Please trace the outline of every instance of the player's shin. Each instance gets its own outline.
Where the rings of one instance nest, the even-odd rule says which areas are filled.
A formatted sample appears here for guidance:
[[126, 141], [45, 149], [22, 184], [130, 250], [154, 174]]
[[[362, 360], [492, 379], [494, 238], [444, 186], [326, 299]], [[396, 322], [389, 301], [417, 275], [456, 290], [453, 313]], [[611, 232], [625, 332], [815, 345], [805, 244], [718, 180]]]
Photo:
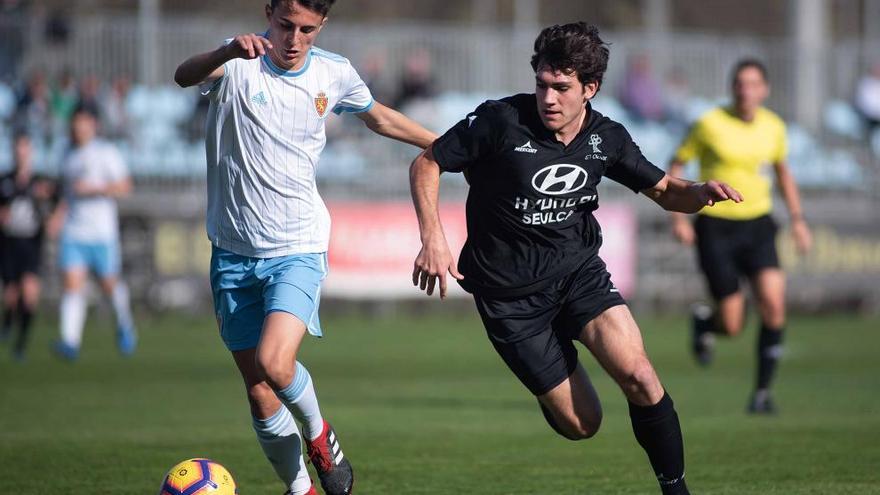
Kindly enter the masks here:
[[78, 350], [81, 344], [83, 328], [85, 321], [87, 307], [87, 303], [85, 295], [83, 291], [71, 291], [65, 293], [62, 297], [60, 308], [60, 320], [61, 343], [70, 349], [74, 350]]
[[312, 379], [308, 371], [301, 363], [297, 361], [294, 378], [288, 386], [275, 392], [277, 396], [302, 424], [304, 435], [311, 441], [322, 434], [324, 421], [321, 414]]
[[297, 495], [307, 493], [312, 484], [305, 466], [302, 453], [302, 441], [297, 427], [293, 417], [286, 407], [281, 406], [275, 414], [265, 419], [254, 418], [253, 426], [260, 444], [267, 458], [282, 481], [289, 490], [289, 493]]
[[678, 417], [672, 400], [668, 394], [664, 394], [663, 398], [656, 404], [648, 406], [639, 406], [630, 402], [629, 409], [634, 434], [638, 442], [646, 452], [664, 495], [676, 495], [689, 494], [684, 478], [684, 454], [682, 434]]

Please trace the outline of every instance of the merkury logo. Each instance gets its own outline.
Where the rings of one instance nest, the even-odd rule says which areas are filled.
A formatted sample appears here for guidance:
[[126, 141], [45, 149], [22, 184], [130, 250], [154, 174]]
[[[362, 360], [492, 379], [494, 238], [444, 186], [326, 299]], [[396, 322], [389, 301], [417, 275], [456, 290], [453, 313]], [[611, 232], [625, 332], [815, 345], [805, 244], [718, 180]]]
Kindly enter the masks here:
[[570, 193], [583, 188], [587, 183], [588, 174], [586, 170], [578, 166], [570, 164], [556, 164], [545, 167], [539, 171], [533, 176], [532, 183], [533, 187], [538, 191], [544, 194], [553, 195], [561, 195]]

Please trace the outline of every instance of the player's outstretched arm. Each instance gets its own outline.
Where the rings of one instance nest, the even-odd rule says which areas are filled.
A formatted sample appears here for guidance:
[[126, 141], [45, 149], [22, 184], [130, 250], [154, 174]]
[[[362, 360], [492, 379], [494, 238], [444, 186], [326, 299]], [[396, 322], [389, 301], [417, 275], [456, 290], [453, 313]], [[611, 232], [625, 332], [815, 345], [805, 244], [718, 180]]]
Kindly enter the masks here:
[[438, 278], [441, 299], [446, 298], [447, 286], [446, 276], [447, 272], [460, 281], [463, 277], [458, 271], [448, 245], [440, 220], [438, 204], [439, 197], [440, 168], [434, 157], [430, 146], [414, 160], [410, 168], [410, 178], [411, 192], [419, 224], [422, 247], [414, 263], [412, 281], [430, 296], [433, 292]]
[[436, 135], [419, 124], [397, 111], [378, 102], [374, 102], [369, 111], [356, 114], [365, 124], [372, 131], [383, 136], [413, 145], [425, 149], [436, 139]]
[[742, 195], [728, 184], [712, 180], [699, 183], [689, 181], [666, 174], [656, 185], [651, 188], [641, 191], [666, 210], [684, 213], [696, 213], [704, 207], [713, 205], [717, 202], [729, 200], [739, 203], [743, 201]]
[[183, 88], [216, 80], [224, 75], [223, 63], [236, 58], [253, 59], [264, 55], [272, 46], [268, 39], [256, 34], [243, 34], [235, 37], [228, 43], [213, 51], [196, 55], [191, 57], [179, 65], [174, 76], [175, 82]]
[[[696, 236], [693, 225], [689, 221], [687, 215], [676, 211], [671, 212], [672, 230], [673, 234], [678, 241], [683, 244], [689, 246], [694, 244], [696, 240]], [[674, 177], [678, 177], [682, 174], [684, 167], [684, 163], [674, 159], [670, 164], [668, 170], [668, 174]]]

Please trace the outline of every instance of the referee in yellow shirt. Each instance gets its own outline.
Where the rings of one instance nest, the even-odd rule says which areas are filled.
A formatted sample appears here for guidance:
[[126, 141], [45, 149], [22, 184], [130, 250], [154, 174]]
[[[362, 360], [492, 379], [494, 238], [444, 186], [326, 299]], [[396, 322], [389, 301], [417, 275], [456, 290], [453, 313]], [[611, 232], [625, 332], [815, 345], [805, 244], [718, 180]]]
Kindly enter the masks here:
[[673, 213], [673, 231], [678, 240], [686, 245], [696, 244], [700, 265], [716, 307], [696, 306], [693, 317], [693, 351], [700, 364], [708, 365], [712, 359], [715, 335], [736, 335], [743, 329], [745, 297], [739, 281], [748, 277], [760, 311], [761, 325], [757, 349], [758, 365], [756, 383], [748, 408], [751, 413], [774, 413], [775, 408], [769, 389], [781, 351], [785, 322], [785, 280], [779, 264], [775, 243], [777, 226], [772, 217], [770, 166], [775, 174], [777, 185], [789, 211], [792, 232], [799, 252], [807, 253], [811, 245], [811, 233], [803, 217], [798, 189], [786, 162], [787, 149], [785, 124], [777, 115], [762, 106], [769, 93], [766, 67], [761, 62], [749, 59], [738, 62], [732, 73], [733, 105], [709, 110], [693, 126], [673, 158], [668, 173], [680, 177], [684, 165], [691, 160], [698, 160], [701, 180], [714, 180], [726, 182], [742, 193], [745, 201], [739, 204], [724, 202], [702, 209], [692, 225], [684, 214]]

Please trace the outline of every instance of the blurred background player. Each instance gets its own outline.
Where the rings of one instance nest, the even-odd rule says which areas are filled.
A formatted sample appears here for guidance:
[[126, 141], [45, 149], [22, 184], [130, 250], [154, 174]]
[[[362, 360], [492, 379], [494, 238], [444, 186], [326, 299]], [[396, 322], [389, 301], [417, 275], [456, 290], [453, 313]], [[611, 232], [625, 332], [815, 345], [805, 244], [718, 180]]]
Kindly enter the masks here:
[[61, 163], [63, 224], [59, 244], [59, 265], [63, 279], [63, 293], [60, 306], [60, 339], [55, 345], [56, 355], [71, 360], [78, 358], [87, 310], [87, 284], [89, 271], [98, 278], [102, 292], [110, 301], [116, 317], [116, 340], [120, 353], [127, 356], [134, 353], [137, 339], [129, 303], [128, 289], [120, 277], [121, 266], [118, 217], [116, 200], [129, 194], [133, 187], [126, 166], [116, 146], [97, 138], [97, 110], [94, 106], [82, 104], [73, 111], [70, 127], [72, 146]]
[[19, 361], [24, 359], [29, 332], [40, 294], [40, 269], [42, 262], [42, 251], [45, 226], [50, 217], [50, 209], [57, 203], [56, 186], [51, 180], [32, 174], [32, 162], [33, 150], [30, 138], [26, 133], [18, 133], [13, 138], [14, 167], [12, 171], [0, 177], [0, 264], [3, 286], [3, 320], [0, 329], [0, 339], [7, 340], [17, 318], [18, 332], [12, 351], [14, 359]]
[[[597, 112], [591, 105], [605, 75], [610, 51], [594, 26], [581, 22], [545, 28], [535, 41], [531, 63], [536, 79], [535, 92], [485, 102], [436, 141], [411, 167], [411, 185], [423, 244], [414, 265], [413, 282], [431, 295], [439, 278], [440, 297], [446, 297], [446, 272], [450, 272], [473, 297], [489, 338], [501, 358], [538, 401], [548, 423], [557, 433], [573, 441], [595, 436], [603, 418], [598, 395], [578, 358], [574, 340], [583, 344], [621, 388], [627, 399], [634, 435], [647, 454], [663, 494], [689, 494], [684, 478], [683, 438], [677, 412], [647, 356], [638, 327], [598, 253], [602, 241], [601, 229], [593, 214], [599, 204], [597, 187], [604, 176], [646, 195], [667, 210], [693, 212], [719, 201], [741, 201], [738, 193], [725, 184], [713, 181], [697, 184], [668, 176], [646, 159], [623, 126]], [[467, 239], [456, 269], [439, 217], [437, 205], [441, 172], [466, 172], [470, 188], [467, 201]]]
[[747, 59], [737, 63], [732, 73], [733, 105], [713, 109], [702, 116], [693, 126], [675, 155], [668, 170], [671, 175], [681, 174], [685, 163], [695, 159], [700, 163], [700, 180], [719, 180], [727, 182], [741, 192], [746, 200], [743, 204], [721, 203], [701, 211], [692, 225], [684, 214], [672, 213], [674, 236], [685, 245], [696, 244], [699, 264], [715, 303], [714, 307], [700, 305], [694, 306], [692, 349], [699, 364], [707, 365], [712, 361], [715, 335], [738, 335], [744, 326], [745, 295], [740, 284], [741, 278], [749, 278], [757, 303], [761, 322], [757, 350], [758, 364], [755, 388], [747, 410], [754, 413], [774, 413], [776, 408], [769, 391], [781, 353], [785, 323], [785, 279], [779, 263], [775, 241], [778, 227], [772, 217], [771, 180], [765, 176], [765, 167], [772, 165], [777, 185], [789, 212], [792, 233], [799, 253], [806, 254], [811, 246], [811, 234], [802, 212], [798, 188], [788, 168], [785, 124], [776, 114], [762, 106], [770, 91], [766, 67], [760, 61]]
[[207, 128], [208, 187], [207, 232], [212, 245], [211, 280], [216, 315], [221, 335], [245, 382], [258, 441], [290, 495], [317, 494], [303, 463], [301, 441], [294, 417], [301, 422], [309, 455], [327, 495], [349, 495], [354, 487], [353, 469], [329, 423], [323, 419], [309, 371], [296, 359], [305, 334], [323, 336], [319, 320], [320, 286], [327, 273], [330, 216], [316, 188], [316, 166], [326, 142], [325, 119], [332, 113], [354, 113], [376, 134], [425, 148], [436, 136], [396, 111], [376, 102], [348, 59], [313, 46], [325, 22], [333, 0], [273, 0], [264, 9], [269, 26], [264, 35], [239, 35], [214, 51], [193, 56], [179, 65], [174, 79], [182, 88], [203, 83], [211, 100]]

